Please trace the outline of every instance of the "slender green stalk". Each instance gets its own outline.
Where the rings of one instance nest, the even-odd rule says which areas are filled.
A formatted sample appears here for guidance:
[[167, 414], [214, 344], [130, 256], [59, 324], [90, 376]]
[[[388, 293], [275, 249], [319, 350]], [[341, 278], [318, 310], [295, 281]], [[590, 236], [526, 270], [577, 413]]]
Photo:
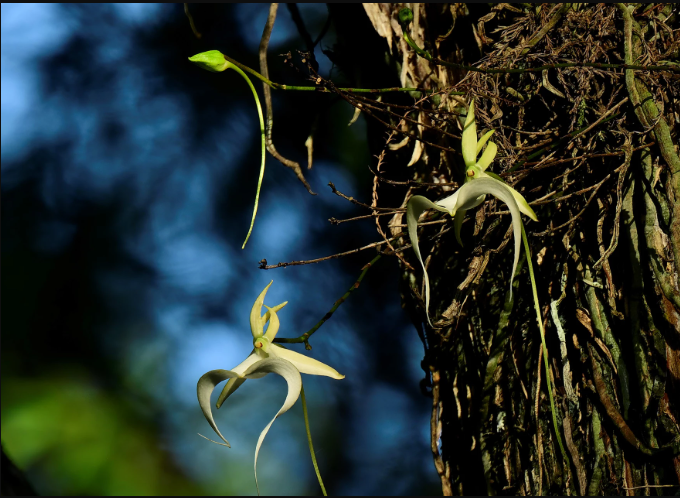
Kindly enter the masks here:
[[552, 417], [557, 440], [565, 463], [568, 465], [570, 461], [564, 448], [562, 441], [557, 418], [549, 367], [548, 354], [545, 338], [545, 333], [542, 322], [540, 309], [532, 262], [530, 249], [523, 224], [522, 225], [522, 237], [525, 250], [527, 257], [528, 266], [532, 288], [535, 309], [542, 342], [543, 354], [546, 377], [546, 385], [548, 390], [551, 407]]
[[[232, 64], [244, 71], [249, 73], [275, 90], [303, 91], [307, 91], [323, 93], [334, 93], [325, 87], [313, 86], [303, 86], [287, 85], [274, 82], [265, 77], [261, 74], [253, 69], [223, 54], [225, 59]], [[363, 88], [342, 87], [337, 89], [345, 92], [356, 93], [372, 93], [376, 94], [394, 92], [416, 92], [431, 93], [435, 90], [406, 87], [393, 87], [377, 89]]]
[[305, 393], [302, 385], [301, 390], [301, 396], [303, 411], [304, 418], [308, 441], [311, 456], [316, 475], [320, 485], [323, 495], [327, 496], [326, 490], [321, 477], [313, 446], [312, 438], [309, 424]]
[[257, 211], [259, 202], [259, 198], [265, 169], [265, 152], [266, 148], [265, 137], [265, 130], [264, 119], [261, 104], [257, 93], [251, 81], [245, 73], [241, 70], [240, 65], [229, 64], [228, 67], [238, 72], [246, 81], [252, 92], [255, 99], [260, 122], [261, 142], [261, 164], [256, 194], [252, 220], [246, 237], [242, 247], [243, 250], [252, 232]]

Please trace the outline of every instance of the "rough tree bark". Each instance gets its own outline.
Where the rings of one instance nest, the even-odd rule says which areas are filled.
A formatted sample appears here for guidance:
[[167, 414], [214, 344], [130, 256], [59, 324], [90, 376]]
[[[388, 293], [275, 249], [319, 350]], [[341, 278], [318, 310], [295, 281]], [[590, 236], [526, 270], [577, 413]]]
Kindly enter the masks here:
[[[677, 7], [669, 5], [509, 4], [364, 4], [364, 9], [399, 72], [402, 86], [439, 91], [435, 98], [416, 92], [405, 109], [374, 102], [373, 114], [406, 134], [392, 133], [384, 146], [374, 184], [374, 204], [387, 189], [403, 188], [403, 205], [416, 193], [436, 200], [452, 188], [420, 185], [462, 181], [459, 114], [475, 96], [479, 131], [493, 128], [499, 152], [492, 169], [531, 201], [540, 221], [525, 223], [538, 283], [563, 451], [559, 447], [551, 416], [541, 350], [525, 257], [515, 279], [513, 299], [506, 296], [512, 253], [509, 219], [502, 206], [490, 200], [468, 215], [463, 228], [464, 248], [456, 244], [451, 219], [421, 227], [421, 246], [432, 284], [431, 313], [435, 327], [427, 327], [422, 296], [422, 272], [411, 250], [402, 251], [402, 299], [426, 345], [424, 389], [432, 398], [432, 451], [444, 494], [671, 494], [680, 480], [680, 288], [680, 163], [678, 159], [679, 81], [678, 72], [563, 67], [537, 72], [487, 74], [439, 65], [435, 59], [487, 68], [529, 68], [564, 62], [657, 65], [677, 59], [679, 46]], [[397, 13], [405, 6], [412, 8], [413, 20], [406, 28], [416, 45], [433, 56], [419, 56], [404, 39]], [[397, 213], [388, 224], [393, 236], [403, 233], [403, 213]], [[388, 182], [401, 174], [402, 186]], [[407, 236], [392, 245], [408, 245]]]

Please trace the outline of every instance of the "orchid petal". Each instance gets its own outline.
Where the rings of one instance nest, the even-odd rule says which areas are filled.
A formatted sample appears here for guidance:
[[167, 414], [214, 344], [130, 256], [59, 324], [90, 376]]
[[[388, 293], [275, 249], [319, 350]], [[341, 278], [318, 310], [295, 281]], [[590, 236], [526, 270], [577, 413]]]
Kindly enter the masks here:
[[471, 102], [468, 110], [462, 135], [462, 153], [465, 164], [467, 168], [474, 166], [476, 162], [477, 150], [477, 143], [476, 122], [474, 112], [474, 97]]
[[216, 385], [226, 379], [231, 379], [240, 377], [240, 375], [232, 371], [219, 369], [210, 371], [203, 375], [199, 380], [197, 384], [197, 395], [200, 407], [207, 421], [213, 429], [226, 444], [230, 448], [229, 443], [220, 432], [215, 423], [212, 415], [210, 403], [210, 397]]
[[270, 322], [267, 331], [263, 336], [271, 343], [274, 339], [278, 331], [280, 326], [280, 322], [276, 313], [273, 308], [270, 308], [265, 305], [265, 307], [270, 315]]
[[269, 349], [270, 356], [274, 358], [281, 358], [286, 360], [293, 364], [298, 370], [301, 373], [313, 375], [327, 376], [338, 380], [346, 377], [333, 368], [315, 359], [288, 349], [286, 349], [276, 344], [272, 344]]
[[426, 315], [431, 326], [432, 324], [429, 317], [429, 301], [430, 295], [429, 280], [425, 266], [419, 249], [417, 231], [418, 220], [423, 211], [432, 208], [446, 212], [450, 212], [447, 208], [441, 207], [441, 203], [446, 202], [453, 198], [454, 208], [457, 197], [457, 193], [440, 201], [440, 205], [435, 204], [425, 197], [416, 195], [410, 198], [407, 204], [407, 224], [409, 236], [415, 253], [423, 269], [425, 286], [425, 293]]
[[481, 151], [483, 147], [491, 136], [494, 134], [495, 130], [491, 130], [482, 136], [482, 137], [477, 143], [476, 155], [478, 156]]
[[216, 408], [219, 409], [227, 398], [237, 390], [246, 380], [245, 378], [230, 378], [220, 394], [218, 399], [216, 403]]
[[264, 289], [258, 297], [255, 302], [251, 310], [250, 319], [251, 331], [254, 338], [260, 337], [264, 334], [263, 329], [263, 324], [261, 318], [261, 311], [266, 293], [273, 282], [273, 279]]
[[510, 295], [512, 295], [512, 282], [516, 269], [519, 257], [522, 224], [520, 211], [516, 201], [509, 187], [502, 182], [487, 176], [486, 176], [467, 183], [459, 189], [459, 203], [463, 205], [473, 199], [475, 199], [482, 194], [491, 194], [507, 204], [512, 218], [512, 224], [514, 233], [515, 247], [513, 266], [510, 281]]
[[276, 373], [286, 380], [288, 387], [287, 395], [283, 405], [269, 423], [260, 434], [256, 447], [254, 462], [254, 471], [257, 489], [259, 495], [259, 484], [257, 478], [257, 461], [260, 449], [264, 439], [276, 418], [287, 411], [294, 405], [298, 398], [302, 387], [302, 383], [300, 373], [296, 367], [290, 362], [279, 358], [269, 358], [258, 362], [254, 365], [246, 372], [245, 376], [250, 377], [254, 374], [261, 374]]
[[460, 233], [465, 216], [466, 210], [460, 208], [456, 213], [454, 219], [454, 229], [456, 238], [459, 244], [462, 246], [464, 245], [460, 236]]
[[535, 213], [523, 196], [510, 186], [499, 176], [491, 172], [487, 172], [483, 175], [487, 175], [492, 178], [503, 183], [510, 191], [515, 199], [521, 212], [526, 215], [534, 221], [538, 221], [537, 215]]
[[[455, 214], [458, 198], [458, 190], [456, 192], [449, 196], [436, 202], [435, 205], [445, 209], [445, 211], [451, 215]], [[437, 207], [436, 206], [435, 209], [442, 210]]]
[[466, 210], [472, 209], [478, 206], [484, 202], [486, 195], [481, 195], [476, 198], [472, 197], [472, 198], [459, 199], [459, 202], [457, 208], [459, 210], [468, 211]]
[[[215, 406], [219, 409], [226, 399], [242, 384], [247, 379], [239, 377], [240, 378], [231, 378], [227, 383], [220, 394]], [[241, 376], [245, 373], [244, 372], [254, 364], [264, 358], [258, 354], [257, 349], [253, 349], [250, 355], [240, 364], [232, 369], [231, 371]], [[252, 376], [251, 376], [251, 378], [257, 378]]]
[[[268, 310], [261, 318], [262, 326], [264, 327], [269, 320], [270, 318], [270, 313]], [[287, 305], [288, 301], [282, 303], [271, 308], [272, 309], [276, 312], [277, 312], [281, 309]]]
[[493, 142], [489, 142], [489, 143], [477, 164], [477, 166], [481, 172], [485, 171], [491, 163], [495, 157], [497, 153], [497, 145]]

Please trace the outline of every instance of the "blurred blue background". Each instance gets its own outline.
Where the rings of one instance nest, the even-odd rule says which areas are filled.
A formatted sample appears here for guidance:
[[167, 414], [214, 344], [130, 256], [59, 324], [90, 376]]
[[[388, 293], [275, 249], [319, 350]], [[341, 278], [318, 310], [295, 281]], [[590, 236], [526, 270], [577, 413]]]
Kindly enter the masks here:
[[[367, 123], [362, 119], [347, 128], [354, 109], [329, 95], [274, 92], [274, 143], [283, 155], [306, 165], [305, 140], [317, 116], [314, 169], [304, 172], [317, 196], [310, 196], [290, 170], [268, 155], [258, 217], [246, 250], [240, 249], [250, 221], [260, 159], [258, 117], [248, 86], [235, 72], [207, 73], [188, 62], [186, 57], [215, 48], [254, 68], [269, 4], [190, 5], [201, 39], [193, 35], [181, 5], [127, 4], [112, 5], [2, 4], [2, 441], [5, 452], [26, 474], [39, 493], [60, 495], [157, 494], [255, 494], [252, 466], [256, 438], [285, 398], [285, 381], [271, 376], [245, 383], [214, 416], [232, 449], [215, 445], [196, 435], [214, 436], [197, 405], [195, 385], [206, 370], [236, 367], [253, 349], [248, 317], [253, 301], [270, 280], [274, 281], [264, 302], [270, 306], [286, 300], [279, 337], [296, 337], [311, 328], [347, 290], [376, 251], [312, 265], [260, 271], [258, 261], [265, 258], [271, 263], [321, 257], [379, 240], [372, 220], [332, 226], [327, 220], [367, 214], [329, 191], [329, 180], [345, 193], [369, 202], [371, 182]], [[440, 490], [429, 447], [430, 400], [421, 394], [423, 346], [400, 305], [398, 268], [393, 258], [384, 258], [367, 275], [362, 285], [313, 338], [311, 355], [347, 375], [344, 380], [304, 376], [317, 457], [329, 494], [439, 494]], [[259, 481], [263, 494], [320, 494], [308, 451], [300, 402], [274, 424], [259, 455]], [[306, 49], [288, 8], [281, 4], [269, 47], [270, 77], [277, 82], [307, 85], [305, 75], [284, 64], [280, 54]], [[395, 74], [351, 75], [333, 65], [321, 50], [330, 50], [341, 60], [342, 39], [333, 22], [315, 52], [322, 74], [340, 83], [396, 85]], [[300, 14], [313, 39], [320, 33], [330, 14], [325, 4], [299, 4]], [[357, 23], [367, 23], [360, 5], [332, 8], [338, 16], [357, 16]]]

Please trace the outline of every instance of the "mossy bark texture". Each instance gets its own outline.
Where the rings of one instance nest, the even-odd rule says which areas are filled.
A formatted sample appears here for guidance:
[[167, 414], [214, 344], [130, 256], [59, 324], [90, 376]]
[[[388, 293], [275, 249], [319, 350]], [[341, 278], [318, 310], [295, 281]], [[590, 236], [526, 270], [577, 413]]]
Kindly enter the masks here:
[[[680, 491], [680, 162], [678, 152], [680, 121], [680, 78], [676, 72], [562, 67], [537, 73], [487, 74], [441, 66], [438, 60], [487, 68], [524, 68], [571, 62], [662, 66], [676, 64], [680, 45], [678, 7], [668, 4], [410, 4], [414, 18], [408, 26], [400, 24], [398, 14], [404, 4], [365, 4], [364, 8], [377, 33], [385, 39], [385, 54], [404, 87], [416, 87], [436, 93], [416, 92], [399, 102], [373, 102], [372, 112], [390, 125], [374, 181], [374, 203], [397, 196], [404, 206], [412, 194], [424, 195], [434, 201], [452, 193], [452, 182], [462, 184], [464, 167], [460, 153], [461, 116], [474, 96], [479, 133], [492, 129], [499, 153], [491, 168], [531, 202], [540, 222], [524, 220], [536, 274], [558, 420], [568, 459], [560, 452], [550, 411], [541, 349], [525, 255], [515, 278], [512, 298], [507, 293], [512, 257], [510, 218], [504, 205], [491, 199], [468, 213], [462, 229], [463, 248], [455, 240], [452, 220], [430, 212], [422, 220], [419, 242], [431, 281], [430, 312], [434, 326], [428, 326], [424, 310], [421, 270], [409, 248], [400, 253], [413, 269], [394, 257], [403, 270], [402, 300], [425, 344], [423, 392], [433, 397], [432, 451], [444, 494], [561, 495], [666, 495]], [[400, 211], [385, 225], [394, 237], [403, 232], [404, 215]], [[418, 55], [404, 39], [402, 28], [428, 56]], [[409, 245], [407, 235], [392, 245]]]

